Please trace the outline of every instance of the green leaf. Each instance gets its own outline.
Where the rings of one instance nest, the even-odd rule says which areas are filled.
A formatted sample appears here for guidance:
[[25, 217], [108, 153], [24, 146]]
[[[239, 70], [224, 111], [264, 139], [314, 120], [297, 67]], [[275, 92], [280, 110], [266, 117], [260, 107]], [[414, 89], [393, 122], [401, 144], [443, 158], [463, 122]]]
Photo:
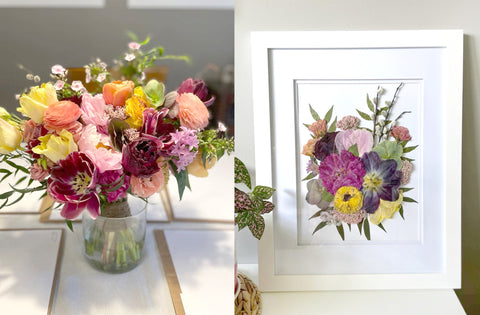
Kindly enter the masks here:
[[309, 174], [303, 179], [302, 180], [302, 181], [309, 180], [317, 176], [317, 174], [311, 173]]
[[275, 206], [272, 202], [267, 201], [263, 201], [263, 207], [261, 211], [260, 210], [260, 214], [264, 214], [269, 213], [274, 210]]
[[325, 122], [328, 124], [331, 119], [333, 112], [333, 106], [334, 108], [333, 104], [332, 106], [326, 114], [324, 118]]
[[21, 177], [15, 184], [15, 186], [19, 185], [21, 183], [26, 180], [27, 177], [25, 176], [23, 177]]
[[311, 125], [303, 123], [304, 126], [308, 129]]
[[336, 227], [339, 234], [341, 236], [342, 240], [345, 240], [345, 238], [343, 224], [339, 225], [336, 226]]
[[382, 224], [383, 223], [379, 223], [377, 226], [380, 228], [386, 233], [386, 231]]
[[239, 213], [238, 214], [235, 219], [235, 222], [238, 226], [239, 230], [241, 230], [249, 224], [251, 220], [253, 215], [253, 211], [247, 211]]
[[414, 189], [415, 188], [410, 188], [402, 187], [398, 189], [400, 190], [404, 193], [405, 193]]
[[67, 219], [65, 221], [67, 225], [71, 232], [73, 232], [73, 228], [72, 221], [71, 221]]
[[250, 190], [251, 188], [251, 179], [247, 169], [244, 163], [239, 159], [235, 157], [234, 162], [235, 160], [234, 171], [234, 179], [235, 183], [244, 183]]
[[357, 225], [360, 235], [362, 234], [362, 232], [363, 220], [361, 223], [360, 221]]
[[173, 172], [175, 177], [177, 181], [177, 183], [180, 201], [182, 199], [185, 188], [186, 187], [190, 188], [188, 177], [188, 173], [186, 169], [182, 170], [183, 171], [178, 172], [176, 165], [171, 161], [170, 160], [170, 164], [174, 171]]
[[373, 112], [374, 112], [374, 106], [372, 102], [369, 97], [368, 92], [367, 95], [367, 104], [369, 109]]
[[8, 207], [14, 204], [15, 204], [21, 200], [25, 195], [26, 194], [21, 194], [17, 199], [10, 203], [4, 206], [7, 207]]
[[370, 227], [369, 225], [368, 218], [365, 218], [364, 220], [364, 224], [363, 226], [365, 235], [368, 241], [369, 239], [370, 241]]
[[322, 200], [327, 201], [325, 202], [329, 202], [333, 201], [334, 197], [332, 194], [325, 190], [323, 190], [322, 193]]
[[265, 222], [263, 217], [259, 214], [255, 213], [250, 221], [248, 225], [251, 232], [253, 236], [259, 240], [260, 240], [264, 232], [265, 228]]
[[39, 186], [33, 188], [19, 189], [11, 185], [10, 186], [15, 192], [24, 193], [29, 193], [46, 189], [46, 184]]
[[370, 121], [373, 119], [370, 117], [371, 116], [357, 109], [357, 111], [362, 118], [368, 121]]
[[328, 132], [335, 132], [336, 130], [337, 116], [335, 119], [328, 129]]
[[318, 211], [309, 218], [309, 220], [313, 218], [319, 217], [323, 211], [324, 210], [320, 210]]
[[165, 85], [162, 83], [154, 79], [153, 79], [148, 82], [144, 88], [144, 93], [147, 98], [153, 105], [157, 107], [161, 106], [164, 102], [165, 98]]
[[27, 174], [31, 174], [30, 173], [25, 167], [18, 165], [11, 161], [7, 160], [5, 162], [16, 169], [18, 172], [19, 170]]
[[313, 108], [309, 103], [310, 112], [312, 116], [312, 118], [316, 121], [317, 121], [321, 118], [320, 117], [317, 112], [313, 109]]
[[403, 153], [407, 153], [412, 151], [418, 147], [418, 145], [414, 146], [408, 147], [406, 147], [403, 149]]
[[358, 148], [357, 144], [355, 144], [351, 146], [348, 150], [348, 152], [352, 153], [354, 156], [358, 157], [359, 155]]
[[0, 199], [6, 199], [12, 195], [13, 195], [14, 191], [10, 191], [5, 193], [0, 194]]
[[407, 197], [403, 197], [403, 201], [406, 202], [414, 203], [418, 203], [417, 201], [411, 198]]
[[252, 193], [253, 195], [262, 199], [268, 199], [272, 196], [275, 191], [275, 189], [265, 186], [256, 186], [253, 191]]
[[237, 188], [235, 188], [234, 195], [234, 205], [235, 213], [240, 213], [240, 212], [253, 210], [256, 208], [255, 207], [253, 203], [248, 194], [242, 191]]
[[314, 230], [312, 234], [312, 235], [314, 234], [321, 229], [327, 225], [327, 222], [325, 221], [321, 221], [323, 222], [320, 222]]
[[403, 212], [404, 212], [403, 209], [403, 205], [402, 205], [399, 210], [399, 212], [403, 220], [405, 220]]

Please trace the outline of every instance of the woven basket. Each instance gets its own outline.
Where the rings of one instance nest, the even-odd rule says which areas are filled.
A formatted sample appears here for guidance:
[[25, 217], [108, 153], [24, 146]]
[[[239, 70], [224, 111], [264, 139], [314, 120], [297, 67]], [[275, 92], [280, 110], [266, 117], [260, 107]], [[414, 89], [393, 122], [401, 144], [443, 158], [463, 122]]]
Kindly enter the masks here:
[[246, 276], [238, 272], [238, 277], [240, 288], [240, 292], [235, 301], [235, 315], [260, 315], [262, 306], [261, 293], [255, 283]]

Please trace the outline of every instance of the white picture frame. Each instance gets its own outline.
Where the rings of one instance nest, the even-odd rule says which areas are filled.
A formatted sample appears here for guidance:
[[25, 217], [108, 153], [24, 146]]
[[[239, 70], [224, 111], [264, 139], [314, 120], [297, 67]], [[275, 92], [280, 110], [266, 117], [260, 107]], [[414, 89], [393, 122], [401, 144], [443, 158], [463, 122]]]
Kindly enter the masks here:
[[[266, 228], [258, 247], [259, 265], [259, 286], [262, 291], [350, 290], [367, 289], [422, 289], [459, 288], [461, 283], [461, 182], [463, 30], [423, 30], [419, 31], [251, 32], [253, 101], [254, 111], [256, 183], [277, 188], [273, 201], [277, 206], [273, 212], [265, 216]], [[313, 82], [320, 87], [325, 83], [341, 84], [348, 82], [379, 85], [402, 82], [420, 84], [417, 92], [419, 99], [417, 118], [419, 153], [418, 170], [419, 196], [418, 217], [419, 234], [411, 239], [390, 240], [366, 243], [315, 242], [299, 245], [297, 228], [300, 217], [296, 206], [301, 197], [298, 190], [302, 165], [297, 160], [302, 145], [298, 143], [298, 125], [296, 109], [299, 105], [298, 82]], [[352, 250], [355, 254], [345, 256], [353, 265], [362, 251], [382, 261], [393, 261], [392, 254], [387, 254], [394, 248], [400, 251], [399, 259], [406, 257], [404, 268], [395, 263], [377, 273], [369, 264], [363, 272], [350, 268], [338, 258]], [[327, 262], [340, 268], [316, 267], [318, 262]], [[288, 194], [293, 194], [294, 209], [288, 209]], [[430, 260], [438, 260], [437, 264], [429, 264]], [[352, 106], [352, 116], [356, 107]]]

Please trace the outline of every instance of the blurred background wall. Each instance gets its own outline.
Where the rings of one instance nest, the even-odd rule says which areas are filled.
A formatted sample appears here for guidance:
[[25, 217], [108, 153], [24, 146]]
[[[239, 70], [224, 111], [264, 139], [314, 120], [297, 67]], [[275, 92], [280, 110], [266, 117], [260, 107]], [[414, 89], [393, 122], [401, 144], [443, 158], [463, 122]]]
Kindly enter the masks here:
[[[169, 91], [177, 88], [183, 80], [189, 77], [200, 76], [207, 77], [211, 87], [219, 92], [227, 87], [221, 84], [222, 80], [230, 80], [230, 95], [225, 91], [220, 102], [233, 104], [234, 20], [233, 9], [161, 9], [157, 8], [127, 9], [127, 0], [105, 0], [105, 7], [95, 8], [18, 8], [0, 7], [0, 83], [0, 105], [11, 111], [18, 107], [18, 103], [13, 96], [34, 83], [25, 79], [26, 72], [19, 69], [17, 65], [21, 64], [35, 74], [39, 74], [43, 82], [48, 80], [51, 66], [58, 63], [66, 67], [82, 67], [98, 57], [109, 65], [113, 65], [113, 59], [121, 57], [126, 50], [130, 38], [126, 35], [126, 31], [132, 31], [142, 40], [149, 35], [152, 39], [147, 47], [163, 46], [166, 54], [188, 55], [192, 61], [191, 65], [181, 61], [158, 61], [157, 64], [167, 65], [169, 69], [166, 86]], [[229, 120], [233, 126], [233, 108], [225, 109]]]

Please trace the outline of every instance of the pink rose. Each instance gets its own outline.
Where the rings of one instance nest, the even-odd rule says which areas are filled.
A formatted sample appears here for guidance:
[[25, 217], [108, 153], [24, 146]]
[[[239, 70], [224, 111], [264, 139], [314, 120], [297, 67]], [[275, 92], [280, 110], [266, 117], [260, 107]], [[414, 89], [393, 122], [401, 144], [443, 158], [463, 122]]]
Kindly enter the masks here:
[[350, 129], [348, 130], [342, 131], [338, 133], [335, 139], [335, 144], [338, 152], [342, 152], [344, 150], [348, 150], [352, 146], [356, 144], [358, 149], [359, 157], [361, 157], [365, 152], [369, 152], [372, 148], [373, 144], [373, 138], [370, 132], [366, 130], [359, 129], [355, 130]]
[[302, 154], [309, 156], [313, 156], [314, 151], [315, 149], [315, 145], [318, 140], [316, 139], [309, 139], [305, 145], [303, 147]]
[[324, 136], [327, 131], [327, 128], [326, 123], [324, 120], [320, 119], [312, 124], [308, 129], [310, 131], [314, 134], [315, 138], [318, 138]]
[[179, 109], [178, 116], [182, 125], [190, 129], [204, 129], [208, 125], [209, 119], [209, 113], [205, 105], [197, 96], [192, 93], [183, 93], [177, 95], [176, 101], [179, 105]]
[[158, 191], [163, 187], [165, 183], [165, 179], [164, 174], [162, 169], [157, 172], [150, 177], [145, 178], [139, 177], [132, 175], [130, 181], [130, 186], [132, 193], [138, 196], [143, 198], [147, 198], [151, 196]]
[[45, 128], [51, 131], [55, 131], [58, 133], [65, 129], [73, 134], [78, 132], [82, 127], [81, 123], [77, 121], [80, 117], [81, 113], [80, 109], [78, 105], [70, 101], [60, 101], [50, 105], [46, 110], [44, 116], [44, 124]]
[[400, 126], [396, 126], [392, 128], [391, 132], [391, 136], [400, 141], [407, 141], [411, 140], [411, 136], [409, 135], [409, 131], [407, 128]]
[[30, 173], [31, 179], [41, 181], [43, 181], [49, 174], [48, 170], [45, 170], [43, 167], [36, 163], [32, 164], [32, 165], [30, 169]]

